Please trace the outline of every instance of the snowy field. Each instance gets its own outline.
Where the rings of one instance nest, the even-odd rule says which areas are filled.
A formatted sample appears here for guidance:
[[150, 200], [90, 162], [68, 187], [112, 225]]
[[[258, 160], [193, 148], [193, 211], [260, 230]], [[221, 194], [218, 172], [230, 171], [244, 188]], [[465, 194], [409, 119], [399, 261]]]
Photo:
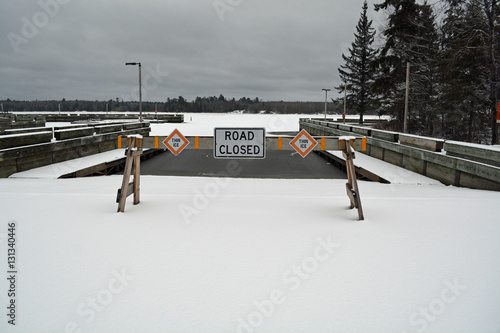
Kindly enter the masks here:
[[[60, 180], [47, 178], [18, 178], [0, 179], [0, 251], [4, 277], [0, 281], [0, 303], [3, 309], [0, 332], [408, 332], [500, 332], [500, 193], [465, 189], [441, 185], [406, 172], [388, 167], [389, 173], [396, 174], [399, 181], [390, 185], [359, 181], [360, 190], [366, 221], [357, 221], [357, 212], [349, 209], [344, 180], [299, 180], [178, 177], [141, 177], [141, 205], [133, 206], [130, 197], [124, 214], [116, 213], [116, 190], [122, 185], [120, 176]], [[297, 131], [299, 115], [191, 115], [187, 113], [184, 124], [153, 125], [153, 135], [168, 135], [176, 127], [185, 135], [211, 135], [214, 127], [266, 127], [267, 131]], [[15, 281], [8, 281], [9, 224], [16, 229]], [[9, 324], [11, 309], [11, 300], [15, 301], [15, 326]], [[228, 164], [227, 172], [237, 170], [238, 164]], [[360, 157], [356, 164], [372, 163]], [[13, 287], [16, 296], [8, 296]]]
[[242, 114], [235, 112], [227, 114], [184, 114], [185, 123], [181, 124], [171, 124], [151, 125], [152, 129], [151, 136], [158, 135], [169, 135], [176, 127], [184, 135], [212, 136], [214, 133], [214, 127], [265, 127], [267, 132], [292, 131], [299, 131], [299, 118], [309, 118], [313, 117], [318, 118], [325, 117], [322, 115], [269, 115], [261, 114], [263, 115]]

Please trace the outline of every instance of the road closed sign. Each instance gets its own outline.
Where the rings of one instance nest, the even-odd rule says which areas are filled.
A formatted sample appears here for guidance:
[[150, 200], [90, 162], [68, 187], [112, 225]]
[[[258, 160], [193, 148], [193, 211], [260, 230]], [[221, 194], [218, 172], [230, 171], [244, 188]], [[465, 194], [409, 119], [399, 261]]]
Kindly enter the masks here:
[[214, 158], [220, 158], [263, 159], [265, 158], [265, 145], [266, 139], [265, 128], [214, 128]]

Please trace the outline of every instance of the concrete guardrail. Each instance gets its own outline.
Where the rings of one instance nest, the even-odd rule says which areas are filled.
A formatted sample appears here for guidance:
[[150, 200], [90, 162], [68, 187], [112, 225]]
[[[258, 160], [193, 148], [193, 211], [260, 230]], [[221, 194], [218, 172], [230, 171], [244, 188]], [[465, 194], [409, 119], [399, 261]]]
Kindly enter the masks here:
[[0, 149], [10, 148], [14, 147], [30, 145], [48, 142], [50, 142], [52, 138], [52, 132], [38, 132], [34, 133], [27, 133], [4, 135], [0, 136]]
[[64, 140], [76, 138], [80, 137], [91, 136], [94, 134], [95, 130], [93, 127], [86, 127], [82, 128], [60, 129], [54, 131], [54, 136], [56, 140]]
[[147, 136], [151, 130], [149, 123], [140, 123], [140, 127], [122, 130], [121, 125], [104, 126], [106, 131], [111, 128], [120, 130], [111, 133], [93, 134], [97, 130], [93, 127], [54, 130], [56, 141], [52, 141], [52, 131], [5, 135], [0, 135], [0, 178], [4, 178], [9, 176], [14, 173], [28, 170], [34, 168], [112, 150], [117, 148], [117, 136], [138, 134]]
[[30, 128], [9, 129], [5, 129], [4, 134], [8, 135], [13, 134], [31, 133], [40, 132], [52, 131], [52, 128], [44, 127], [32, 127]]
[[444, 141], [444, 149], [447, 155], [458, 157], [471, 160], [482, 163], [493, 165], [500, 167], [500, 146], [494, 147], [487, 146], [476, 144], [462, 142], [452, 141]]
[[366, 128], [359, 126], [335, 124], [331, 125], [320, 120], [300, 118], [300, 129], [306, 129], [311, 135], [328, 135], [332, 136], [353, 135], [363, 135], [367, 137], [367, 149], [362, 152], [373, 157], [440, 181], [445, 184], [480, 189], [500, 191], [500, 148], [423, 137], [393, 132], [372, 129], [368, 132], [363, 132]]

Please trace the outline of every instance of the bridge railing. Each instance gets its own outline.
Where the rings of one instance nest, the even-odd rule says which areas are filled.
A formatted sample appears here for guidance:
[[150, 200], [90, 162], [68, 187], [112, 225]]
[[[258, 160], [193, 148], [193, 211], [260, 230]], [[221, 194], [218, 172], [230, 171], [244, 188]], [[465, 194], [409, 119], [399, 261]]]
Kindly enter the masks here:
[[363, 133], [366, 137], [367, 148], [363, 153], [373, 157], [437, 180], [445, 184], [473, 188], [500, 191], [500, 148], [496, 147], [424, 137], [394, 132], [371, 129], [366, 127], [332, 122], [327, 122], [317, 119], [301, 118], [299, 127], [314, 135], [351, 135]]

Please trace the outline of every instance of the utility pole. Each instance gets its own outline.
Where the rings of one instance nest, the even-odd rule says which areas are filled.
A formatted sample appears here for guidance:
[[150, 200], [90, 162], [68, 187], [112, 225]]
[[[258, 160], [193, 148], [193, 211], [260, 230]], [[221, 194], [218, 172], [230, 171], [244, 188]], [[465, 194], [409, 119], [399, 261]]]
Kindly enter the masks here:
[[407, 68], [406, 87], [405, 105], [404, 118], [404, 122], [403, 131], [404, 133], [408, 133], [408, 127], [407, 123], [408, 117], [409, 99], [409, 95], [410, 75], [410, 61], [411, 60], [407, 59]]
[[346, 113], [347, 109], [346, 104], [347, 106], [347, 99], [346, 90], [347, 84], [345, 84], [344, 91], [344, 104], [343, 121], [344, 125], [345, 123]]
[[324, 119], [326, 122], [327, 108], [327, 97], [328, 91], [331, 91], [331, 89], [323, 89], [321, 90], [325, 91], [325, 112]]
[[499, 138], [499, 134], [500, 114], [500, 102], [499, 100], [498, 105], [497, 114], [495, 130], [496, 132], [496, 140], [492, 143], [494, 144], [498, 144]]

